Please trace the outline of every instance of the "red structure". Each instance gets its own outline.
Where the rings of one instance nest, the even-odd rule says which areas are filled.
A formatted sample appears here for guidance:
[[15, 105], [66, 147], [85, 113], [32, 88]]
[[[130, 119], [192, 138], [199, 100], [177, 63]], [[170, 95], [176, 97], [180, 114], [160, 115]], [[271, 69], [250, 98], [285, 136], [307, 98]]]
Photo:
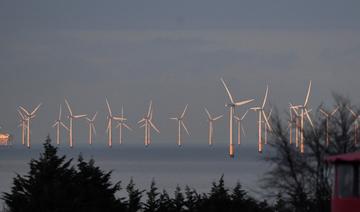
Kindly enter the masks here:
[[331, 212], [360, 212], [360, 171], [359, 173], [360, 166], [360, 152], [354, 152], [356, 153], [351, 153], [339, 155], [331, 156], [325, 159], [328, 163], [334, 164], [335, 168], [333, 195], [331, 201]]

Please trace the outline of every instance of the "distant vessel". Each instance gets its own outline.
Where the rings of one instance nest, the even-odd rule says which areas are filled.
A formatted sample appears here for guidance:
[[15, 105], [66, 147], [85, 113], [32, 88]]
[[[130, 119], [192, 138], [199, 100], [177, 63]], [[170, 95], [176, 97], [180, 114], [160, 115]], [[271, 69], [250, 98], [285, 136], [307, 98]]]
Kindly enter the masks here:
[[8, 133], [0, 133], [0, 146], [6, 146], [11, 145], [12, 137], [12, 135]]

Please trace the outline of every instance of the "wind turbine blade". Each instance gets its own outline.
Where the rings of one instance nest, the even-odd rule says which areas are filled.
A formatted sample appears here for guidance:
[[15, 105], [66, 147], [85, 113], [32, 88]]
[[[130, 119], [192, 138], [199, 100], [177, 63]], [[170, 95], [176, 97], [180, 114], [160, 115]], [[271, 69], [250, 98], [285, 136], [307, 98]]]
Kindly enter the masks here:
[[329, 114], [322, 109], [320, 108], [319, 110], [324, 116], [328, 117]]
[[84, 118], [89, 122], [92, 122], [90, 121], [92, 120], [87, 117]]
[[265, 105], [267, 100], [268, 92], [269, 88], [268, 90], [268, 86], [267, 85], [266, 91], [263, 102], [262, 107], [263, 109]]
[[65, 102], [67, 107], [70, 114], [71, 116], [73, 114], [70, 106], [66, 98], [65, 97]]
[[142, 122], [146, 121], [145, 120], [143, 117], [141, 120], [136, 123], [140, 124]]
[[236, 119], [238, 121], [242, 120], [238, 117], [239, 116], [234, 115], [234, 119]]
[[121, 111], [121, 116], [123, 119], [124, 113], [124, 111], [123, 106], [122, 104]]
[[312, 127], [313, 129], [314, 127], [314, 125], [310, 117], [309, 112], [305, 107], [305, 111], [306, 113], [305, 114], [309, 122]]
[[168, 119], [174, 120], [178, 120], [178, 118], [173, 117], [171, 118]]
[[249, 103], [255, 100], [253, 99], [248, 99], [250, 100], [246, 100], [235, 103], [236, 106], [241, 106]]
[[223, 117], [223, 115], [220, 115], [216, 117], [212, 120], [215, 121]]
[[19, 110], [17, 110], [22, 120], [26, 119], [25, 118], [21, 111]]
[[152, 100], [150, 100], [148, 111], [147, 116], [149, 117], [151, 115], [152, 111]]
[[112, 116], [112, 112], [107, 98], [106, 97], [106, 102], [109, 114], [109, 116]]
[[67, 130], [68, 132], [69, 130], [69, 128], [62, 122], [60, 122], [61, 126]]
[[127, 125], [128, 124], [123, 123], [123, 126], [129, 130], [132, 131], [132, 128]]
[[209, 112], [206, 107], [204, 108], [206, 113], [207, 113], [208, 118], [211, 119], [212, 118]]
[[357, 117], [357, 114], [348, 106], [346, 106], [347, 108], [350, 112], [350, 114], [351, 112], [353, 116], [356, 117]]
[[181, 117], [182, 119], [185, 115], [188, 105], [189, 104], [187, 104], [184, 109], [183, 114], [182, 112]]
[[159, 129], [153, 124], [151, 120], [149, 120], [150, 125], [156, 132], [160, 133]]
[[271, 112], [269, 112], [267, 117], [268, 119], [269, 120], [271, 116], [272, 112], [272, 107], [270, 111]]
[[42, 104], [41, 102], [32, 112], [30, 115], [34, 115], [40, 107]]
[[18, 107], [28, 116], [30, 116], [30, 114], [24, 107], [20, 106]]
[[242, 132], [245, 137], [246, 135], [246, 134], [245, 130], [243, 126], [243, 125], [242, 123], [241, 128]]
[[331, 116], [332, 116], [338, 111], [339, 107], [337, 107], [331, 112]]
[[144, 124], [139, 127], [140, 128], [146, 127], [145, 126], [145, 124]]
[[111, 119], [112, 118], [108, 117], [108, 121], [107, 125], [106, 132], [108, 132], [110, 127]]
[[190, 134], [183, 121], [181, 121], [181, 123], [183, 127], [189, 136], [190, 136]]
[[61, 104], [60, 103], [59, 110], [59, 115], [58, 120], [61, 120], [62, 110]]
[[271, 125], [270, 124], [268, 120], [264, 111], [263, 110], [261, 111], [264, 119], [266, 123], [266, 124], [270, 131], [272, 131]]
[[243, 120], [247, 114], [249, 110], [247, 110], [243, 115], [241, 118], [241, 120]]
[[81, 115], [76, 115], [72, 117], [74, 118], [80, 118], [88, 116], [86, 115], [88, 114], [85, 114]]
[[96, 112], [91, 120], [92, 122], [95, 121], [96, 117], [98, 113]]
[[310, 94], [311, 89], [312, 81], [310, 80], [307, 93], [304, 104], [304, 107], [307, 105]]
[[52, 126], [53, 127], [55, 127], [60, 124], [59, 123], [57, 120]]
[[234, 104], [234, 101], [232, 96], [226, 84], [223, 79], [222, 77], [221, 80], [221, 81], [224, 87], [225, 88], [229, 98], [232, 104]]
[[91, 124], [91, 128], [93, 129], [94, 135], [96, 135], [96, 131], [95, 126], [92, 122]]

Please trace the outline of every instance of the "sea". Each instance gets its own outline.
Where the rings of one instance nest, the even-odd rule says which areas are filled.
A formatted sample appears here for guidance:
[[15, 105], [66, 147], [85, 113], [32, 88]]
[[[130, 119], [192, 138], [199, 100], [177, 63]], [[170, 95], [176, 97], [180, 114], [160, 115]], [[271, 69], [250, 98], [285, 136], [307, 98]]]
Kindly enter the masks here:
[[[96, 165], [105, 171], [112, 171], [112, 182], [116, 182], [121, 181], [121, 185], [123, 189], [119, 192], [118, 196], [126, 196], [125, 188], [132, 177], [138, 189], [149, 189], [151, 181], [155, 180], [157, 187], [161, 190], [165, 189], [171, 195], [178, 184], [183, 189], [187, 186], [196, 189], [198, 193], [209, 193], [212, 183], [218, 181], [221, 176], [224, 175], [225, 185], [231, 189], [238, 182], [253, 196], [257, 198], [263, 198], [265, 194], [261, 187], [261, 180], [265, 173], [270, 170], [271, 166], [264, 159], [266, 152], [259, 154], [257, 150], [256, 146], [243, 146], [237, 147], [235, 158], [229, 158], [227, 146], [214, 145], [210, 146], [206, 145], [163, 146], [152, 144], [146, 147], [138, 145], [115, 144], [110, 148], [105, 145], [97, 145], [92, 146], [88, 145], [78, 146], [71, 148], [65, 145], [58, 146], [58, 155], [66, 155], [67, 159], [74, 158], [75, 162], [81, 153], [85, 160], [94, 159]], [[43, 150], [42, 145], [38, 144], [33, 146], [29, 149], [19, 144], [11, 146], [0, 147], [0, 192], [6, 192], [10, 191], [13, 179], [17, 174], [24, 175], [29, 171], [29, 163], [31, 159], [38, 159], [40, 154]]]

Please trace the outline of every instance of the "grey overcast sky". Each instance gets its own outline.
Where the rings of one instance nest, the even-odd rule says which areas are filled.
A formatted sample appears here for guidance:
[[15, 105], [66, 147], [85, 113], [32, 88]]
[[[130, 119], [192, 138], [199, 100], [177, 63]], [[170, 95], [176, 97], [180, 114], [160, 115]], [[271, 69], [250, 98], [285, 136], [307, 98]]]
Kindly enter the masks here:
[[[315, 1], [291, 1], [287, 0], [269, 1], [214, 1], [210, 0], [118, 1], [0, 1], [0, 125], [15, 136], [15, 142], [19, 143], [20, 132], [17, 127], [18, 119], [16, 110], [19, 104], [32, 109], [39, 102], [43, 103], [37, 118], [33, 120], [33, 143], [39, 144], [49, 132], [54, 138], [54, 130], [50, 127], [57, 116], [59, 104], [64, 104], [64, 97], [68, 98], [75, 113], [100, 113], [96, 124], [98, 133], [95, 142], [100, 143], [105, 141], [105, 96], [109, 99], [115, 112], [119, 112], [122, 104], [132, 127], [137, 128], [136, 123], [144, 113], [150, 99], [154, 100], [154, 118], [161, 131], [161, 136], [154, 135], [154, 143], [162, 144], [175, 142], [176, 123], [167, 118], [182, 110], [186, 103], [190, 104], [186, 122], [192, 134], [184, 143], [206, 143], [207, 122], [203, 107], [207, 106], [212, 113], [222, 114], [228, 111], [223, 107], [227, 99], [219, 77], [224, 77], [236, 99], [255, 98], [259, 102], [263, 96], [266, 84], [270, 86], [270, 103], [283, 111], [289, 102], [303, 103], [308, 81], [313, 79], [313, 88], [310, 104], [314, 107], [323, 102], [331, 107], [331, 92], [335, 91], [351, 97], [355, 103], [359, 104], [360, 50], [360, 1]], [[245, 145], [256, 145], [256, 130], [255, 114], [250, 113], [245, 124], [248, 132]], [[216, 123], [216, 138], [219, 144], [227, 144], [227, 113], [226, 118]], [[79, 143], [85, 143], [87, 132], [85, 120], [75, 122], [75, 137]], [[142, 143], [143, 130], [127, 134], [128, 142]]]

